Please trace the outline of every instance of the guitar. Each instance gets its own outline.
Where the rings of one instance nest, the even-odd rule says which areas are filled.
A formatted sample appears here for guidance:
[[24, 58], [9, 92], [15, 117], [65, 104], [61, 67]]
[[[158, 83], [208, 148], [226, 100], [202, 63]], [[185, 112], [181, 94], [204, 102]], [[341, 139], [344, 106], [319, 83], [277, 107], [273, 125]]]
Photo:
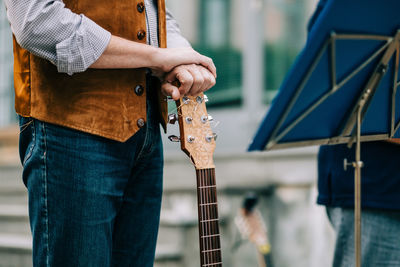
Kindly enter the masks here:
[[253, 194], [249, 194], [244, 200], [243, 205], [235, 219], [235, 223], [241, 234], [243, 239], [247, 239], [251, 242], [256, 246], [259, 253], [259, 267], [273, 267], [271, 255], [271, 247], [267, 235], [267, 230], [266, 226], [258, 209], [255, 208], [258, 201], [257, 197]]
[[[168, 137], [172, 141], [180, 141], [182, 151], [187, 154], [195, 167], [197, 180], [198, 218], [200, 253], [200, 259], [201, 267], [222, 267], [221, 243], [220, 238], [218, 213], [217, 196], [215, 173], [215, 166], [213, 160], [213, 155], [215, 148], [215, 143], [216, 135], [211, 131], [210, 122], [213, 119], [208, 115], [205, 104], [208, 100], [204, 93], [194, 97], [184, 97], [176, 101], [180, 132], [180, 137], [172, 136]], [[172, 123], [177, 120], [174, 114], [170, 114], [169, 121]]]

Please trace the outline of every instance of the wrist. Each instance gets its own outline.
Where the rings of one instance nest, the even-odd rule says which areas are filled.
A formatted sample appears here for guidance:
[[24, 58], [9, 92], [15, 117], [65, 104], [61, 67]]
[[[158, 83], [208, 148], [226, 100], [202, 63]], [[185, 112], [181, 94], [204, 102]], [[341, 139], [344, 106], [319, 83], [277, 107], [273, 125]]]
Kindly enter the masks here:
[[163, 54], [163, 49], [161, 48], [151, 47], [150, 52], [149, 50], [150, 55], [149, 53], [150, 64], [149, 65], [150, 69], [155, 70], [153, 71], [159, 72], [163, 71], [164, 67]]

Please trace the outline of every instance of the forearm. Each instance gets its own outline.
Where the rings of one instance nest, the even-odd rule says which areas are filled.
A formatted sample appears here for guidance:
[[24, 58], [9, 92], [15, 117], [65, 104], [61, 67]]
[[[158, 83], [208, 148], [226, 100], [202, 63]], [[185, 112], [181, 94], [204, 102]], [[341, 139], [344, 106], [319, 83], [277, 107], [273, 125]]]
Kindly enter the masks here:
[[90, 68], [106, 69], [127, 68], [156, 68], [158, 63], [156, 62], [157, 54], [159, 53], [158, 49], [152, 46], [132, 41], [127, 40], [116, 36], [112, 36], [110, 41], [107, 47], [103, 53], [94, 64], [91, 65]]
[[158, 72], [167, 73], [177, 66], [181, 65], [192, 64], [201, 65], [209, 69], [212, 74], [216, 76], [216, 70], [213, 61], [209, 58], [199, 54], [190, 47], [182, 48], [157, 48], [152, 46], [131, 41], [118, 37], [112, 36], [110, 41], [103, 54], [99, 57], [97, 61], [92, 64], [89, 68], [106, 69], [131, 68], [149, 68]]

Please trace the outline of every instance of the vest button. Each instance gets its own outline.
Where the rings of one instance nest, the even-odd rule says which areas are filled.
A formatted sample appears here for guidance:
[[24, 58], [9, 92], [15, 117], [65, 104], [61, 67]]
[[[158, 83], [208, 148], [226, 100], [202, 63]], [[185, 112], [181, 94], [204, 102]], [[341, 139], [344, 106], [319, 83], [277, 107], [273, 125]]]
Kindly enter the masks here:
[[137, 125], [139, 128], [143, 128], [145, 125], [145, 120], [142, 118], [141, 118], [137, 120]]
[[143, 13], [143, 12], [145, 8], [145, 6], [143, 2], [141, 2], [137, 4], [137, 9], [139, 13]]
[[144, 87], [140, 85], [137, 85], [134, 89], [135, 94], [138, 96], [139, 96], [143, 95], [144, 91]]
[[143, 30], [141, 30], [137, 33], [137, 37], [139, 40], [143, 40], [145, 38], [146, 34], [147, 33]]

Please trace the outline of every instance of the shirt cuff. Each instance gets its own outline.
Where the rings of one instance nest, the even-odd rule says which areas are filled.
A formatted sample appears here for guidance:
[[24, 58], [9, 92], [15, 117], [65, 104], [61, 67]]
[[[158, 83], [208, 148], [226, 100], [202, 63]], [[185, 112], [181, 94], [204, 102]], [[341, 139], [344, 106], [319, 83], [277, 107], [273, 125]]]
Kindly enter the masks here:
[[57, 58], [56, 65], [59, 72], [71, 75], [75, 73], [86, 71], [103, 53], [110, 41], [111, 37], [111, 33], [98, 25], [93, 21], [83, 15], [80, 15], [82, 20], [79, 28], [69, 37], [56, 45], [56, 54]]

